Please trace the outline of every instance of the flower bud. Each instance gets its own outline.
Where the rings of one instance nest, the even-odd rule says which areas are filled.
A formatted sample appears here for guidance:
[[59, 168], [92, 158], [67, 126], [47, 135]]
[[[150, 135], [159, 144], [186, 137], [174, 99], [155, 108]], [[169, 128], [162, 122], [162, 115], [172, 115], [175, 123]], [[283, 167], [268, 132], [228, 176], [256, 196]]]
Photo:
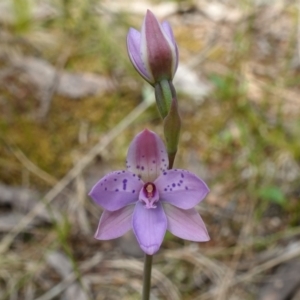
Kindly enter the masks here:
[[127, 37], [127, 48], [130, 59], [136, 69], [144, 79], [152, 85], [163, 80], [172, 80], [176, 71], [178, 64], [178, 50], [170, 24], [166, 21], [160, 24], [153, 13], [149, 10], [148, 10], [145, 17], [141, 32], [140, 32], [130, 27]]

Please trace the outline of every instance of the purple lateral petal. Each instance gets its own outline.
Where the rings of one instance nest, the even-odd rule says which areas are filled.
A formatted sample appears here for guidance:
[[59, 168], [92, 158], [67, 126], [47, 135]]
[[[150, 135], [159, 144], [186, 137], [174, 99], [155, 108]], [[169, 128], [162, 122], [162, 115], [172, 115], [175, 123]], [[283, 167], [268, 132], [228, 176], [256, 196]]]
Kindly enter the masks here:
[[175, 63], [173, 67], [173, 77], [178, 67], [178, 62], [179, 58], [178, 47], [175, 39], [173, 33], [172, 29], [168, 21], [164, 21], [161, 25], [164, 31], [167, 35], [172, 43], [174, 47], [175, 53]]
[[161, 23], [161, 27], [162, 27], [164, 31], [167, 35], [170, 40], [173, 44], [175, 47], [176, 43], [175, 39], [174, 37], [172, 29], [169, 22], [167, 21], [165, 21]]
[[130, 205], [112, 212], [105, 210], [102, 214], [97, 230], [95, 234], [95, 238], [99, 240], [107, 240], [117, 238], [123, 235], [132, 228], [132, 216], [134, 208], [134, 205]]
[[200, 216], [194, 208], [186, 210], [179, 209], [174, 206], [164, 203], [163, 206], [167, 217], [168, 223], [168, 230], [174, 235], [183, 239], [200, 242], [204, 242], [210, 240], [205, 224]]
[[160, 196], [160, 200], [171, 204], [182, 209], [190, 209], [192, 208], [205, 198], [209, 190], [206, 184], [199, 178], [195, 175], [185, 170], [178, 169], [166, 170], [154, 183], [159, 191]]
[[176, 59], [175, 60], [175, 64], [173, 74], [174, 76], [176, 71], [177, 71], [179, 59], [178, 47], [176, 43], [175, 46], [175, 53], [176, 53], [175, 55]]
[[127, 48], [130, 59], [137, 71], [141, 74], [144, 79], [148, 81], [152, 81], [153, 80], [150, 76], [146, 69], [144, 62], [142, 61], [141, 54], [141, 48], [140, 50], [141, 44], [140, 46], [141, 40], [141, 36], [140, 32], [133, 28], [130, 28], [127, 37]]
[[148, 255], [152, 255], [158, 251], [162, 243], [167, 227], [167, 219], [163, 209], [161, 203], [157, 203], [157, 208], [147, 209], [142, 202], [138, 202], [135, 207], [133, 215], [133, 223], [132, 227], [135, 234], [138, 242], [142, 250]]
[[152, 182], [161, 174], [167, 169], [168, 165], [168, 158], [166, 150], [163, 142], [158, 135], [151, 131], [145, 129], [134, 138], [129, 147], [126, 164], [127, 170], [140, 176], [144, 182]]
[[126, 171], [116, 171], [107, 175], [97, 182], [89, 194], [96, 203], [105, 209], [111, 211], [115, 211], [126, 206], [135, 202], [138, 200], [139, 193], [143, 186], [143, 182], [134, 174], [130, 172]]
[[142, 60], [149, 63], [145, 65], [147, 69], [152, 71], [148, 73], [151, 73], [155, 81], [159, 81], [163, 78], [173, 79], [173, 74], [175, 62], [175, 50], [174, 46], [172, 42], [164, 31], [160, 24], [153, 13], [151, 11], [147, 10], [146, 16], [142, 27], [141, 36], [141, 52]]

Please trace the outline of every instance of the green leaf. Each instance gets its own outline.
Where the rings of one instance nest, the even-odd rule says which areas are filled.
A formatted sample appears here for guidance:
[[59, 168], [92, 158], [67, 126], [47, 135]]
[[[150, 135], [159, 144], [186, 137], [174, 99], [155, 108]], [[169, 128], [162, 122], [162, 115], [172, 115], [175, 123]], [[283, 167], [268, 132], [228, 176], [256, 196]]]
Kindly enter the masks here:
[[270, 187], [265, 187], [260, 189], [258, 195], [264, 200], [268, 201], [273, 202], [282, 206], [283, 206], [286, 204], [286, 200], [285, 196], [281, 190], [280, 188], [273, 186], [268, 186]]

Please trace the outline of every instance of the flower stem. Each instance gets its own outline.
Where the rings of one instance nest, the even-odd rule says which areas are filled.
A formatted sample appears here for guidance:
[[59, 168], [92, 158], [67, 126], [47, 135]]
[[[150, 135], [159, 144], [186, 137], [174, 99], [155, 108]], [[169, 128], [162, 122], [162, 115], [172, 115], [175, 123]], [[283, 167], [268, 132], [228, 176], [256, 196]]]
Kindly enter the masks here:
[[168, 153], [169, 163], [168, 169], [172, 169], [173, 167], [174, 162], [177, 151], [174, 153]]
[[143, 289], [142, 300], [149, 300], [150, 298], [151, 280], [152, 261], [153, 256], [145, 254], [144, 264], [144, 268], [143, 285]]

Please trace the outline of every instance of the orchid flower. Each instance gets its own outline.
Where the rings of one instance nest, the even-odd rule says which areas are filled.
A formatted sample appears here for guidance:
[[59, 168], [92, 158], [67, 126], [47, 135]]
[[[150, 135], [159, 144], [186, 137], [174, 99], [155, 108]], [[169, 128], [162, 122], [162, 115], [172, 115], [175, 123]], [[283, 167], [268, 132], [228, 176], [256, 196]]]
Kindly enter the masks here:
[[141, 32], [137, 31], [136, 29], [130, 28], [127, 37], [127, 47], [129, 56], [132, 63], [141, 76], [152, 85], [164, 79], [171, 81], [173, 78], [178, 65], [178, 49], [170, 24], [166, 21], [160, 24], [153, 13], [148, 9], [145, 17]]
[[98, 240], [107, 240], [120, 237], [132, 228], [134, 233], [141, 248], [147, 255], [152, 255], [158, 251], [162, 243], [166, 230], [179, 237], [188, 240], [201, 242], [208, 241], [209, 237], [204, 222], [194, 207], [205, 198], [209, 190], [206, 184], [194, 174], [182, 169], [167, 169], [168, 163], [168, 156], [163, 142], [157, 134], [146, 129], [137, 135], [131, 143], [128, 151], [126, 164], [127, 170], [112, 172], [98, 181], [89, 194], [96, 204], [104, 208], [95, 236]]

